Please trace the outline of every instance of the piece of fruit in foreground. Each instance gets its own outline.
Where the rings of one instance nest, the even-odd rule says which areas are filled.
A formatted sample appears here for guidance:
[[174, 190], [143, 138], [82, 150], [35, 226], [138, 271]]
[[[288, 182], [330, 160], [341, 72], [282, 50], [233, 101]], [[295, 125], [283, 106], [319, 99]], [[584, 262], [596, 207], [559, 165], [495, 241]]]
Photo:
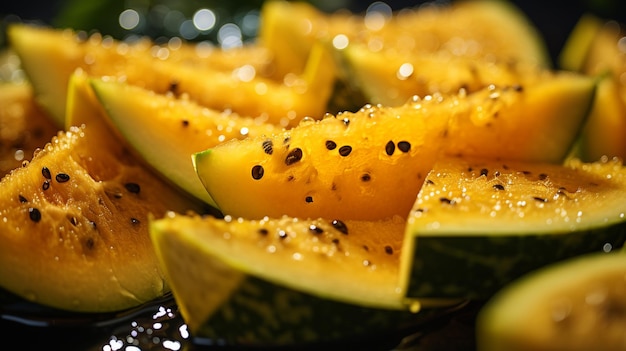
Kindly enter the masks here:
[[462, 297], [487, 298], [505, 284], [528, 272], [554, 261], [589, 252], [611, 251], [623, 246], [626, 235], [626, 169], [618, 159], [586, 164], [572, 159], [566, 166], [508, 161], [475, 161], [460, 159], [440, 161], [427, 179], [409, 216], [403, 251], [403, 264], [411, 271], [406, 294], [413, 297]]
[[303, 121], [299, 126], [278, 134], [224, 143], [194, 156], [196, 170], [205, 187], [223, 213], [248, 218], [277, 217], [285, 214], [296, 217], [315, 218], [371, 219], [407, 215], [427, 174], [441, 154], [533, 161], [561, 162], [577, 137], [593, 98], [595, 84], [593, 79], [578, 75], [563, 74], [522, 88], [506, 87], [487, 87], [472, 94], [432, 95], [415, 99], [400, 107], [365, 106], [357, 112], [328, 115], [320, 121]]
[[[434, 300], [413, 301], [414, 306], [408, 306], [397, 286], [400, 250], [405, 220], [399, 217], [383, 221], [308, 220], [283, 217], [279, 219], [241, 220], [227, 216], [224, 220], [211, 217], [172, 215], [151, 222], [151, 234], [158, 255], [184, 319], [193, 335], [207, 337], [220, 341], [257, 345], [281, 345], [320, 342], [367, 336], [373, 333], [382, 333], [426, 318], [437, 311], [436, 307], [449, 305], [455, 302]], [[424, 305], [429, 308], [415, 314]]]
[[551, 351], [624, 350], [626, 343], [626, 255], [622, 252], [605, 254], [599, 253], [586, 255], [552, 265], [531, 273], [506, 287], [484, 306], [477, 318], [477, 351]]
[[165, 294], [169, 289], [157, 260], [148, 233], [148, 214], [160, 216], [170, 209], [202, 211], [200, 207], [141, 166], [106, 130], [86, 128], [73, 128], [56, 136], [25, 166], [14, 170], [0, 181], [0, 277], [1, 287], [29, 301], [65, 310], [87, 312], [115, 311], [133, 307]]
[[[293, 317], [300, 310], [307, 317], [327, 312], [322, 307], [336, 304], [360, 306], [377, 314], [383, 309], [402, 310], [427, 306], [431, 307], [472, 297], [488, 298], [505, 284], [538, 267], [590, 251], [603, 251], [623, 245], [625, 221], [626, 170], [620, 163], [572, 164], [567, 166], [548, 164], [450, 159], [439, 161], [428, 176], [408, 223], [400, 216], [384, 220], [346, 220], [336, 217], [315, 220], [284, 217], [253, 220], [228, 216], [224, 218], [172, 215], [151, 222], [151, 234], [174, 295], [192, 332], [219, 337], [222, 331], [236, 339], [259, 332], [259, 325], [272, 325], [270, 335], [285, 333], [292, 325], [287, 321], [294, 318], [299, 328], [308, 323], [311, 330], [320, 329], [319, 320]], [[288, 298], [262, 300], [273, 291], [282, 297], [286, 290], [316, 297], [311, 306], [300, 306], [298, 302], [280, 304]], [[252, 324], [233, 316], [246, 315], [253, 312]], [[353, 325], [339, 318], [338, 330]], [[250, 305], [240, 301], [241, 294], [248, 294], [245, 299]], [[284, 318], [281, 323], [272, 324], [278, 317]], [[241, 325], [237, 331], [232, 330], [237, 323]]]

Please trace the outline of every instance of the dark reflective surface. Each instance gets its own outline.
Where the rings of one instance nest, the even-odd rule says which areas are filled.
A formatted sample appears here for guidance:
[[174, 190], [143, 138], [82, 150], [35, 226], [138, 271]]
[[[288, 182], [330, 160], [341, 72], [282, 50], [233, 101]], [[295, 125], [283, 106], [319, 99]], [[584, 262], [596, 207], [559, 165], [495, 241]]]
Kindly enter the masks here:
[[482, 304], [475, 302], [463, 303], [428, 317], [416, 317], [416, 324], [387, 333], [382, 333], [357, 340], [344, 340], [322, 345], [299, 345], [282, 348], [242, 347], [242, 345], [225, 345], [203, 338], [195, 338], [190, 335], [172, 297], [167, 296], [135, 309], [117, 313], [94, 314], [70, 313], [49, 308], [24, 301], [3, 292], [0, 302], [0, 334], [4, 342], [19, 343], [24, 349], [79, 350], [214, 350], [277, 350], [281, 349], [298, 350], [343, 350], [347, 349], [433, 351], [470, 351], [474, 349], [474, 317]]

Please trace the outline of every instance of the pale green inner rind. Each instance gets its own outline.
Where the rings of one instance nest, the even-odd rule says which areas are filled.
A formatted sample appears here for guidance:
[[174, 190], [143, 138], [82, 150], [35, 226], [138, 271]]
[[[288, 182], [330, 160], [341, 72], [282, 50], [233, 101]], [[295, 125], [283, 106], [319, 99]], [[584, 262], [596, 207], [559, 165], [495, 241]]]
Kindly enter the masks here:
[[[166, 143], [162, 140], [155, 139], [155, 136], [169, 135], [174, 138], [176, 134], [163, 130], [163, 126], [157, 121], [151, 119], [152, 115], [146, 115], [139, 111], [129, 112], [129, 106], [123, 103], [128, 100], [115, 98], [111, 95], [121, 93], [116, 86], [98, 79], [91, 79], [90, 82], [96, 95], [101, 102], [115, 126], [124, 137], [150, 165], [165, 177], [191, 195], [214, 207], [215, 203], [198, 178], [190, 159], [181, 157], [187, 153], [184, 140], [172, 140]], [[127, 92], [133, 94], [139, 99], [149, 94], [154, 100], [160, 96], [136, 90]]]
[[[621, 330], [623, 344], [623, 325], [618, 317], [606, 325], [594, 318], [607, 317], [606, 311], [618, 311], [626, 305], [623, 287], [626, 274], [626, 257], [623, 252], [609, 254], [594, 254], [586, 255], [546, 267], [526, 275], [506, 287], [490, 300], [477, 317], [477, 350], [483, 351], [508, 350], [553, 350], [556, 345], [569, 350], [612, 349], [611, 343], [617, 342], [614, 346], [621, 346], [620, 341], [612, 338], [610, 329]], [[570, 304], [569, 317], [558, 323], [558, 314], [552, 314], [563, 310], [558, 308]], [[576, 327], [596, 323], [597, 327], [578, 329]], [[605, 300], [594, 302], [590, 297], [604, 296]]]

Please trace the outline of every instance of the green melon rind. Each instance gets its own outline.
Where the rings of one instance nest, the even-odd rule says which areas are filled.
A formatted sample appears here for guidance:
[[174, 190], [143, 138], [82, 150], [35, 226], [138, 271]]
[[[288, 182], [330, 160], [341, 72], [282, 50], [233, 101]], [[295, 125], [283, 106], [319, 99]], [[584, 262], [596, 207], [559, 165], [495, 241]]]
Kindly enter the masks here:
[[583, 14], [579, 19], [567, 38], [563, 47], [557, 59], [560, 68], [575, 71], [583, 71], [586, 60], [594, 39], [601, 30], [602, 26], [602, 20], [591, 14]]
[[[443, 215], [436, 215], [439, 207], [435, 206], [425, 209], [428, 219], [409, 218], [404, 242], [401, 272], [407, 297], [416, 298], [472, 298], [483, 299], [491, 297], [497, 290], [528, 272], [554, 262], [589, 253], [616, 250], [623, 247], [626, 240], [626, 204], [623, 200], [626, 189], [626, 173], [622, 164], [612, 160], [605, 164], [588, 164], [605, 168], [599, 170], [591, 168], [586, 172], [585, 164], [570, 161], [569, 166], [563, 166], [563, 173], [571, 166], [582, 173], [573, 173], [570, 177], [581, 180], [578, 185], [595, 194], [592, 201], [576, 199], [576, 193], [569, 194], [567, 212], [584, 214], [582, 221], [553, 220], [553, 213], [547, 213], [534, 223], [526, 217], [514, 223], [509, 217], [499, 220], [488, 212], [457, 212], [452, 223], [448, 221], [451, 212], [442, 211]], [[431, 184], [424, 187], [418, 196], [455, 196], [456, 192]], [[437, 172], [436, 167], [428, 178], [436, 183], [439, 179], [430, 176]], [[417, 204], [412, 211], [423, 211]], [[535, 186], [543, 187], [540, 181]]]
[[407, 292], [409, 297], [470, 298], [481, 299], [488, 298], [502, 287], [528, 272], [539, 268], [548, 263], [566, 259], [587, 253], [600, 252], [608, 248], [618, 248], [623, 246], [626, 239], [626, 223], [620, 223], [612, 226], [589, 230], [563, 233], [547, 232], [536, 234], [485, 233], [481, 236], [426, 236], [417, 234], [410, 279]]
[[[621, 252], [588, 254], [554, 264], [527, 274], [507, 286], [490, 299], [479, 312], [476, 322], [476, 343], [478, 351], [520, 351], [524, 350], [545, 351], [622, 350], [624, 345], [623, 320], [624, 296], [623, 284], [626, 273], [626, 250]], [[584, 307], [598, 309], [593, 312], [608, 318], [604, 323], [591, 317], [591, 329], [576, 330], [577, 321], [565, 321], [560, 324], [551, 320], [555, 302], [571, 302], [571, 318], [576, 319], [586, 318], [584, 311], [577, 310]], [[607, 301], [596, 306], [581, 306], [590, 304], [577, 300], [585, 297], [585, 290], [590, 294], [599, 291], [608, 293], [613, 302]], [[617, 313], [611, 319], [611, 311]], [[611, 284], [615, 290], [610, 289]], [[613, 310], [602, 310], [606, 308]]]
[[411, 312], [409, 308], [401, 309], [371, 308], [321, 297], [298, 291], [246, 273], [246, 269], [237, 265], [237, 259], [228, 259], [193, 230], [185, 230], [185, 223], [192, 223], [188, 217], [178, 216], [154, 220], [150, 223], [152, 240], [175, 297], [193, 336], [212, 339], [214, 343], [256, 346], [280, 346], [332, 342], [349, 338], [360, 339], [378, 333], [390, 332], [419, 323], [454, 308], [426, 308], [417, 313]]

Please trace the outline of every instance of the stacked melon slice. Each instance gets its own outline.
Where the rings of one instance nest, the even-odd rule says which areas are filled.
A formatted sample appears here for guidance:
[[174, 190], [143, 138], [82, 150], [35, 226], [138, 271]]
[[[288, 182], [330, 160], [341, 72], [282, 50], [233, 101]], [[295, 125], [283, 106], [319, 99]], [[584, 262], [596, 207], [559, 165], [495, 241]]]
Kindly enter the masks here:
[[[99, 162], [100, 154], [113, 165], [135, 163], [142, 173], [158, 175], [163, 187], [182, 197], [192, 195], [181, 207], [172, 206], [166, 216], [160, 208], [145, 207], [147, 226], [140, 233], [142, 240], [152, 239], [156, 255], [143, 261], [159, 265], [193, 334], [232, 343], [285, 345], [361, 337], [373, 331], [389, 330], [427, 318], [430, 312], [468, 298], [484, 299], [524, 273], [554, 261], [624, 243], [622, 198], [626, 192], [626, 171], [618, 161], [587, 165], [571, 161], [563, 164], [586, 121], [595, 94], [596, 80], [587, 76], [550, 69], [539, 36], [510, 4], [486, 1], [427, 7], [387, 16], [370, 17], [349, 13], [324, 14], [304, 3], [268, 2], [264, 8], [258, 42], [231, 52], [218, 50], [201, 59], [189, 43], [180, 47], [158, 46], [149, 41], [127, 43], [97, 34], [86, 38], [75, 32], [15, 25], [8, 35], [33, 86], [38, 103], [50, 113], [59, 128], [86, 134], [102, 131], [82, 158]], [[18, 293], [22, 276], [0, 284]], [[212, 207], [210, 216], [197, 207], [197, 199]], [[120, 208], [103, 217], [112, 221], [122, 213]], [[112, 150], [129, 153], [116, 159]], [[47, 289], [35, 284], [29, 290]], [[79, 142], [72, 152], [81, 153]]]

